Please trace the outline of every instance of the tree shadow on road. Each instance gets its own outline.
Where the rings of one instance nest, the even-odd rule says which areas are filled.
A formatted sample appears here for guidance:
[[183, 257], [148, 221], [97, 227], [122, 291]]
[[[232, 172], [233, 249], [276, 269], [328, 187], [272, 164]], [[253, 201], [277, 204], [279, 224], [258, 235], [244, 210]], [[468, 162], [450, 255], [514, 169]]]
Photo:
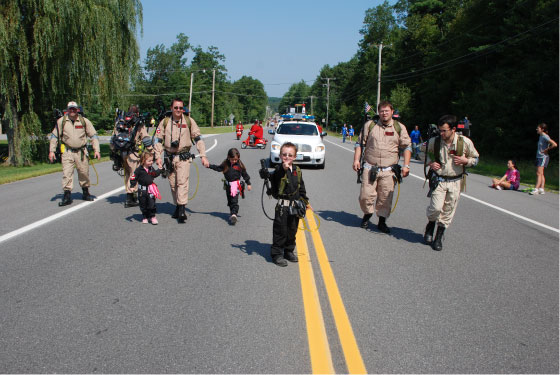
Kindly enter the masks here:
[[267, 262], [272, 263], [272, 259], [270, 255], [270, 243], [262, 243], [258, 241], [252, 240], [246, 240], [244, 244], [231, 244], [232, 247], [238, 249], [247, 255], [251, 255], [256, 254], [262, 256]]
[[336, 222], [343, 225], [351, 227], [359, 227], [362, 218], [354, 214], [342, 211], [334, 211], [326, 210], [324, 211], [315, 211], [316, 214], [320, 216], [322, 220], [331, 221]]

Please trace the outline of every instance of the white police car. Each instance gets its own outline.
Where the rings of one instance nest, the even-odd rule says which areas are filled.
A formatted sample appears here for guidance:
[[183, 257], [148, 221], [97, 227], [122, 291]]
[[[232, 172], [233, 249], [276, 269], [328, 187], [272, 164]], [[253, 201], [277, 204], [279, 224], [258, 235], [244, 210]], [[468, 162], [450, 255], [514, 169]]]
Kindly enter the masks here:
[[274, 137], [271, 143], [270, 160], [272, 164], [276, 164], [281, 163], [280, 154], [280, 148], [283, 143], [290, 142], [297, 145], [298, 151], [294, 163], [302, 165], [312, 165], [317, 167], [323, 169], [325, 165], [325, 146], [322, 140], [322, 136], [326, 136], [327, 132], [319, 133], [319, 129], [315, 123], [307, 121], [306, 115], [300, 118], [294, 117], [290, 119], [286, 119], [277, 126], [276, 131], [270, 129], [268, 134], [273, 134]]

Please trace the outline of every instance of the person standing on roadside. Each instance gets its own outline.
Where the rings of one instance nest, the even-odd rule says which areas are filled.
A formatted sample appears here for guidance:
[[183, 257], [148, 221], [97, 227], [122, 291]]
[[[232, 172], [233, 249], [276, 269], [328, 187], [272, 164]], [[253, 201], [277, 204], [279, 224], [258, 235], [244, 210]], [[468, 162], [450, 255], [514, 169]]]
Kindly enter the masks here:
[[342, 142], [345, 143], [348, 131], [348, 129], [346, 123], [345, 123], [342, 128], [341, 132], [342, 138]]
[[187, 218], [185, 208], [188, 201], [189, 176], [190, 166], [192, 162], [191, 145], [194, 144], [198, 151], [203, 166], [207, 168], [210, 165], [205, 152], [205, 145], [201, 138], [201, 132], [195, 120], [185, 113], [184, 104], [181, 99], [177, 98], [172, 101], [171, 107], [172, 113], [171, 117], [165, 117], [158, 125], [154, 139], [154, 147], [156, 151], [156, 162], [159, 168], [163, 168], [164, 160], [165, 163], [174, 203], [176, 208], [172, 217], [177, 219], [179, 223], [184, 223]]
[[[378, 105], [379, 121], [370, 120], [365, 123], [355, 145], [355, 152], [353, 164], [353, 168], [356, 172], [362, 167], [361, 163], [362, 147], [364, 147], [362, 180], [359, 198], [360, 206], [364, 214], [361, 224], [362, 228], [367, 229], [369, 221], [375, 211], [379, 218], [378, 227], [379, 231], [389, 234], [390, 230], [385, 223], [391, 212], [393, 195], [396, 181], [409, 175], [410, 168], [409, 164], [411, 156], [410, 139], [405, 125], [392, 118], [394, 110], [391, 102], [383, 101]], [[404, 164], [402, 168], [398, 165], [399, 157], [399, 149], [404, 149]]]
[[544, 170], [548, 165], [550, 158], [548, 154], [551, 149], [557, 147], [557, 143], [551, 139], [548, 133], [548, 126], [544, 123], [539, 123], [536, 129], [537, 133], [539, 136], [537, 153], [536, 166], [537, 181], [535, 187], [529, 194], [532, 195], [541, 194], [545, 194], [544, 189], [545, 185], [545, 181]]
[[93, 201], [94, 199], [89, 192], [90, 183], [89, 174], [89, 157], [87, 149], [87, 137], [91, 138], [95, 158], [100, 159], [100, 147], [97, 133], [91, 121], [79, 114], [79, 108], [76, 102], [72, 101], [67, 104], [67, 114], [57, 120], [57, 123], [49, 137], [50, 141], [48, 157], [51, 163], [54, 162], [57, 143], [60, 143], [61, 159], [63, 171], [62, 187], [63, 189], [63, 197], [61, 202], [59, 202], [59, 206], [65, 206], [72, 203], [71, 193], [73, 186], [74, 167], [78, 170], [78, 175], [79, 183], [82, 188], [82, 199], [86, 201]]
[[422, 139], [421, 134], [419, 130], [419, 126], [415, 126], [414, 130], [410, 133], [410, 136], [412, 144], [413, 155], [412, 157], [416, 160], [420, 160], [420, 155], [419, 157], [420, 151], [420, 144], [422, 143]]
[[[465, 136], [456, 134], [457, 118], [453, 115], [443, 115], [438, 122], [439, 136], [431, 138], [426, 148], [427, 158], [426, 163], [435, 174], [433, 181], [437, 180], [437, 185], [431, 190], [431, 200], [426, 212], [428, 220], [424, 236], [425, 244], [430, 244], [434, 250], [441, 251], [444, 232], [449, 226], [454, 216], [461, 192], [461, 188], [464, 184], [463, 180], [466, 176], [465, 168], [474, 166], [478, 164], [479, 154], [471, 140]], [[432, 236], [437, 222], [437, 229], [435, 238]]]
[[352, 142], [352, 139], [354, 135], [354, 129], [352, 125], [351, 124], [348, 130], [348, 133], [349, 141]]

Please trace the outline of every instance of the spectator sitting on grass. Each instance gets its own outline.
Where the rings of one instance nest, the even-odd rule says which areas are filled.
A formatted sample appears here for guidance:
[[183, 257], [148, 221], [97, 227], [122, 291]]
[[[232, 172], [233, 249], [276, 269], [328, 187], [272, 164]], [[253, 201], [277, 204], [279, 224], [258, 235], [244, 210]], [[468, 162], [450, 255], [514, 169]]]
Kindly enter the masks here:
[[507, 165], [508, 168], [505, 175], [500, 179], [492, 179], [492, 188], [499, 190], [518, 190], [520, 182], [520, 174], [518, 170], [514, 160], [508, 160]]

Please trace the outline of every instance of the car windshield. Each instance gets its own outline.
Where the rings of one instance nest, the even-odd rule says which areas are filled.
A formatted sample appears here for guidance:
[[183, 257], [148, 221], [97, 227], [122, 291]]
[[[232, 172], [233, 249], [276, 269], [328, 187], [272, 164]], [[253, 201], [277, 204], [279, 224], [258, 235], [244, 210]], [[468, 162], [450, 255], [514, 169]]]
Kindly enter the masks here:
[[290, 135], [307, 135], [309, 136], [314, 135], [318, 135], [317, 127], [315, 125], [300, 123], [293, 123], [289, 124], [281, 124], [277, 130], [277, 134]]

